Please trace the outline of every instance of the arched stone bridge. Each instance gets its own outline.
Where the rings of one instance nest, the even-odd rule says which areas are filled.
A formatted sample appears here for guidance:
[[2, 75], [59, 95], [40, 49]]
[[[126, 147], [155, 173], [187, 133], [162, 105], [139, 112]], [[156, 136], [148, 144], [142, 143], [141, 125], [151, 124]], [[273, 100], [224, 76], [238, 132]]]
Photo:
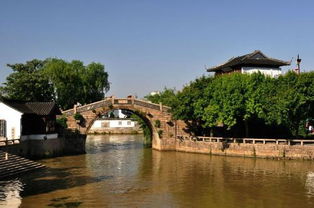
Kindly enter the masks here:
[[[178, 134], [182, 135], [182, 128], [177, 127], [182, 125], [182, 121], [177, 121], [172, 119], [171, 113], [169, 112], [170, 108], [161, 104], [154, 104], [143, 100], [135, 99], [132, 95], [127, 98], [117, 98], [113, 97], [89, 104], [82, 106], [74, 106], [74, 108], [69, 110], [63, 111], [63, 115], [66, 115], [68, 128], [73, 129], [78, 129], [82, 134], [87, 134], [94, 121], [98, 118], [103, 114], [116, 109], [122, 109], [131, 111], [135, 113], [144, 119], [151, 129], [152, 133], [152, 148], [160, 150], [174, 150], [176, 145], [176, 135]], [[79, 125], [73, 117], [75, 113], [79, 113], [85, 118], [84, 125]], [[155, 125], [157, 120], [161, 121], [160, 122], [160, 126]]]

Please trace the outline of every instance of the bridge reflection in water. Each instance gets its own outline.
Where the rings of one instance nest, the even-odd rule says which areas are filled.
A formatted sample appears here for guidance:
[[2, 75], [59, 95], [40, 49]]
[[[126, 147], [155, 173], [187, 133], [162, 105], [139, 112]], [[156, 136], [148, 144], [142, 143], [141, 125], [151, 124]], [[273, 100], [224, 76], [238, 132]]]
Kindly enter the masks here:
[[120, 136], [116, 135], [99, 135], [95, 136], [88, 136], [87, 143], [87, 155], [70, 156], [51, 159], [47, 159], [40, 161], [50, 168], [40, 172], [20, 178], [21, 182], [25, 184], [22, 193], [22, 207], [34, 207], [34, 203], [39, 207], [64, 207], [68, 206], [77, 207], [314, 207], [314, 186], [313, 181], [314, 163], [310, 161], [283, 161], [234, 157], [214, 156], [174, 152], [161, 152], [143, 147], [143, 137], [139, 135]]

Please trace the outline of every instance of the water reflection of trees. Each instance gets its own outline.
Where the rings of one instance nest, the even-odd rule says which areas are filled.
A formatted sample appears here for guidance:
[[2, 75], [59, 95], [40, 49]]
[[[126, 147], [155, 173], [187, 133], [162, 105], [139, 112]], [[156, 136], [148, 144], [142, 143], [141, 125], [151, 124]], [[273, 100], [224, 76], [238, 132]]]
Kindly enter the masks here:
[[309, 196], [314, 197], [314, 172], [310, 171], [312, 172], [308, 172], [307, 175], [306, 179], [305, 186], [308, 191], [309, 192], [307, 192]]
[[[226, 157], [180, 153], [162, 153], [153, 151], [153, 176], [154, 190], [161, 192], [166, 192], [171, 195], [177, 205], [181, 206], [206, 207], [292, 207], [309, 207], [309, 200], [313, 206], [314, 201], [314, 197], [309, 197], [308, 190], [314, 180], [310, 180], [306, 173], [314, 169], [314, 163], [307, 161], [281, 161], [258, 159], [234, 157]], [[307, 180], [308, 185], [304, 186]]]

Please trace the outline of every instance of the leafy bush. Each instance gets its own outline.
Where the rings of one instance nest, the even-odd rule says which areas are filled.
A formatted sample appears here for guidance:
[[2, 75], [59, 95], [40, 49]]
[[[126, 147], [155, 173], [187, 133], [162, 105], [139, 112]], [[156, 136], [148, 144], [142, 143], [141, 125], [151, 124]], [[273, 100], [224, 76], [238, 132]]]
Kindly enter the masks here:
[[156, 128], [160, 128], [161, 126], [161, 121], [159, 120], [155, 120], [155, 126]]
[[68, 127], [67, 124], [67, 118], [63, 116], [64, 117], [57, 118], [56, 120], [57, 126], [61, 127], [65, 129]]
[[158, 130], [159, 139], [160, 138], [162, 138], [163, 134], [163, 130]]
[[84, 121], [84, 117], [79, 113], [75, 113], [73, 117], [74, 117], [74, 119], [80, 122], [80, 123]]

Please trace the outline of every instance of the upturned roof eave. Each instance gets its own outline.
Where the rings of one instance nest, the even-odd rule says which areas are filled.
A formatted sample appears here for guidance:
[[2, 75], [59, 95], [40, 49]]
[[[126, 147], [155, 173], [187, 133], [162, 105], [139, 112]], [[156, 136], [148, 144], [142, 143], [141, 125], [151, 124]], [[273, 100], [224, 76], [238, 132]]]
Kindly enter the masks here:
[[[279, 67], [282, 66], [286, 66], [291, 65], [291, 61], [284, 61], [276, 59], [271, 58], [268, 58], [264, 61], [269, 61], [278, 62], [276, 63], [250, 63], [244, 62], [249, 59], [244, 60], [241, 62], [235, 63], [231, 63], [234, 59], [231, 60], [224, 64], [217, 66], [209, 68], [205, 71], [210, 72], [214, 72], [222, 70], [225, 68], [227, 68], [246, 65], [248, 64], [259, 65], [277, 66]], [[261, 60], [260, 58], [259, 60]]]
[[[291, 63], [291, 61], [285, 61], [277, 59], [271, 58], [267, 56], [259, 50], [256, 50], [253, 52], [245, 55], [234, 57], [230, 59], [224, 63], [220, 65], [212, 67], [207, 69], [207, 72], [213, 72], [222, 70], [226, 68], [232, 68], [238, 66], [249, 64], [256, 65], [260, 65], [277, 66], [277, 67], [290, 65]], [[251, 58], [258, 54], [260, 54], [260, 57], [263, 57], [261, 58]], [[260, 63], [258, 62], [265, 61], [265, 63]], [[253, 62], [257, 62], [257, 63], [253, 63]]]

